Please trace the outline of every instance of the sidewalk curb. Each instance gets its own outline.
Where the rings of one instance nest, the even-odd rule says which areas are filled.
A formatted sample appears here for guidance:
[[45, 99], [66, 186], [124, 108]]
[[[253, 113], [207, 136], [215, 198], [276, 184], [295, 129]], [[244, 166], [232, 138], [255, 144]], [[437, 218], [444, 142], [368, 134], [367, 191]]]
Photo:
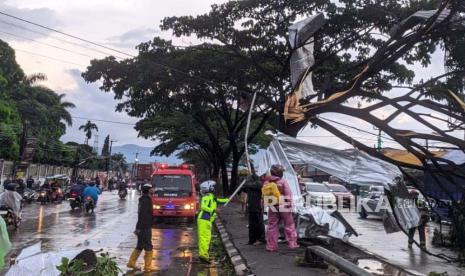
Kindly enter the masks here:
[[245, 260], [242, 256], [239, 251], [234, 244], [229, 234], [223, 224], [219, 217], [215, 222], [216, 227], [219, 233], [221, 239], [226, 251], [229, 258], [234, 268], [236, 276], [253, 276], [253, 275], [247, 265]]

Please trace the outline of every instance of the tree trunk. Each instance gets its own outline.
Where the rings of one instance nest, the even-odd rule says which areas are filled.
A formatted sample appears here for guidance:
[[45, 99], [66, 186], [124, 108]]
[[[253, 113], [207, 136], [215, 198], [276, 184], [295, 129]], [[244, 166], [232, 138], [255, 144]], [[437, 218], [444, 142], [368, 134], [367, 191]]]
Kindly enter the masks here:
[[213, 164], [213, 167], [210, 175], [211, 179], [215, 180], [215, 181], [219, 182], [219, 175], [220, 169], [218, 165], [219, 164]]
[[282, 129], [280, 129], [280, 131], [288, 135], [293, 137], [297, 137], [298, 133], [308, 124], [308, 121], [306, 120], [303, 121], [294, 123], [290, 123], [289, 121], [286, 123], [280, 123], [280, 127], [282, 125], [285, 127]]
[[221, 162], [220, 166], [221, 168], [221, 175], [222, 185], [223, 195], [225, 195], [228, 193], [229, 187], [229, 181], [228, 177], [227, 170], [226, 162]]
[[237, 188], [238, 182], [237, 184], [238, 176], [238, 168], [240, 159], [240, 155], [238, 154], [233, 154], [232, 166], [231, 173], [231, 179], [229, 187], [229, 193], [232, 194], [235, 190]]

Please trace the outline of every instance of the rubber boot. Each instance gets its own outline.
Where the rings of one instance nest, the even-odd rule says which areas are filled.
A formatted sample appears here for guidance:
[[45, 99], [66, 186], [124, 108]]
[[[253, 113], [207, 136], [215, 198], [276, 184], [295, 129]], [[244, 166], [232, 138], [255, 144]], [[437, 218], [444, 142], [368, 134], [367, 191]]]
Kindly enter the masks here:
[[134, 249], [130, 256], [129, 260], [127, 264], [127, 267], [132, 269], [135, 270], [140, 270], [141, 268], [136, 264], [137, 262], [137, 260], [141, 253], [141, 250]]
[[144, 272], [152, 272], [156, 271], [156, 268], [152, 265], [153, 251], [145, 251], [144, 259], [145, 263], [144, 268]]

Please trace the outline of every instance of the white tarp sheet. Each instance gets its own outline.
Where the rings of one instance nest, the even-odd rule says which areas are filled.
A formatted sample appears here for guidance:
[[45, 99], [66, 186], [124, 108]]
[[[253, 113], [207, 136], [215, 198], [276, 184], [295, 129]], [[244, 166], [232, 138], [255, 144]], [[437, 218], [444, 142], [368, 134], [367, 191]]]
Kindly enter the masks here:
[[[286, 135], [278, 132], [274, 137], [264, 156], [259, 165], [258, 171], [260, 175], [266, 173], [269, 168], [274, 164], [281, 164], [285, 169], [284, 177], [287, 181], [293, 193], [294, 200], [294, 204], [297, 209], [303, 205], [303, 200], [298, 181], [297, 175], [293, 169], [292, 164], [307, 164], [338, 178], [348, 183], [360, 185], [377, 185], [384, 186], [386, 190], [391, 190], [391, 186], [396, 185], [394, 180], [402, 174], [396, 166], [371, 156], [358, 150], [339, 150], [312, 144]], [[401, 226], [405, 229], [407, 229], [417, 226], [419, 222], [419, 210], [414, 206], [407, 207], [400, 205], [400, 208], [393, 208]], [[401, 201], [397, 197], [395, 201]]]
[[[323, 14], [317, 14], [319, 15], [312, 16], [296, 23], [289, 27], [289, 43], [292, 49], [291, 60], [290, 58], [291, 81], [294, 88], [296, 88], [301, 81], [302, 77], [307, 70], [309, 68], [314, 65], [315, 61], [314, 56], [314, 43], [312, 37], [315, 32], [324, 24], [324, 18]], [[304, 98], [315, 93], [313, 88], [312, 77], [311, 73], [303, 80], [302, 98]]]
[[388, 184], [392, 183], [395, 178], [401, 175], [400, 170], [395, 166], [357, 150], [347, 150], [343, 151], [313, 144], [282, 134], [278, 134], [275, 138], [281, 145], [290, 163], [295, 164], [308, 164], [316, 168], [340, 179], [348, 183], [362, 185], [383, 185], [389, 190]]
[[[333, 217], [331, 215], [329, 211], [315, 206], [316, 207], [308, 208], [300, 207], [297, 211], [300, 216], [311, 215], [316, 223], [319, 225], [323, 225], [328, 224], [329, 231], [327, 235], [335, 238], [344, 239], [346, 235], [346, 227], [340, 221]], [[305, 237], [305, 228], [301, 227], [298, 227], [298, 237], [301, 238]]]
[[300, 190], [297, 176], [292, 167], [291, 163], [288, 159], [279, 141], [275, 139], [273, 139], [268, 148], [263, 158], [259, 164], [258, 171], [259, 175], [266, 174], [268, 169], [274, 164], [280, 164], [285, 168], [284, 176], [290, 187], [294, 198], [301, 198], [301, 192]]
[[0, 194], [0, 206], [6, 206], [12, 209], [13, 213], [17, 216], [20, 216], [21, 204], [22, 196], [16, 192], [14, 191], [5, 190], [4, 192]]
[[56, 267], [60, 265], [63, 257], [67, 257], [68, 259], [72, 259], [83, 250], [65, 251], [55, 252], [41, 253], [41, 244], [40, 242], [33, 245], [22, 250], [21, 254], [17, 258], [15, 264], [11, 266], [11, 267], [6, 274], [6, 276], [18, 276], [22, 275], [35, 276], [59, 276], [60, 274]]

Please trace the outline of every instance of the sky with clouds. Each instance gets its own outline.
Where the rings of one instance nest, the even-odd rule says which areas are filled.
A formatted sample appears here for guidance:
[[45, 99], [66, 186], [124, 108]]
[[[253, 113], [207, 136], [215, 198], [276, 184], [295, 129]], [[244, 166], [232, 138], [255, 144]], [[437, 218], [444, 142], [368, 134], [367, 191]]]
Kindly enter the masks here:
[[[195, 15], [207, 12], [212, 4], [226, 2], [226, 0], [136, 0], [19, 0], [0, 0], [0, 11], [41, 24], [93, 41], [115, 48], [130, 54], [136, 54], [135, 46], [156, 36], [171, 38], [169, 33], [164, 33], [159, 30], [160, 21], [166, 16]], [[137, 138], [137, 133], [130, 124], [136, 123], [136, 119], [114, 111], [116, 103], [111, 94], [100, 92], [97, 84], [87, 84], [80, 76], [92, 58], [102, 58], [112, 52], [101, 48], [97, 50], [93, 46], [61, 36], [49, 31], [0, 15], [0, 38], [8, 42], [16, 50], [17, 60], [27, 74], [45, 73], [48, 79], [43, 83], [59, 93], [66, 93], [66, 99], [76, 104], [77, 108], [71, 111], [73, 116], [123, 122], [129, 124], [117, 124], [98, 122], [100, 146], [107, 133], [117, 140], [116, 145], [129, 144], [137, 144], [143, 146], [153, 146], [155, 142]], [[338, 148], [345, 148], [350, 146], [321, 129], [306, 128], [299, 133], [301, 138], [315, 143]], [[419, 79], [443, 72], [443, 53], [439, 52], [432, 58], [432, 65], [426, 69], [418, 65], [413, 66]], [[84, 134], [77, 129], [85, 120], [75, 118], [74, 123], [63, 138], [64, 141], [84, 141]], [[363, 122], [351, 119], [339, 118], [332, 113], [325, 116], [351, 123], [359, 128], [372, 132], [376, 132], [371, 126]], [[376, 144], [376, 137], [351, 129], [343, 130], [356, 137], [361, 137], [368, 144]], [[402, 116], [393, 124], [406, 129], [417, 129], [412, 119], [406, 116]], [[188, 39], [175, 40], [177, 45], [186, 45], [192, 42]], [[376, 116], [385, 117], [391, 111], [384, 109]], [[394, 146], [391, 142], [385, 141], [385, 146]], [[349, 105], [357, 105], [358, 101], [351, 101]]]
[[[207, 12], [212, 4], [226, 2], [215, 0], [172, 0], [168, 1], [158, 0], [98, 0], [0, 0], [0, 11], [68, 33], [115, 48], [130, 54], [136, 54], [135, 46], [151, 39], [155, 36], [170, 37], [170, 33], [161, 33], [159, 29], [160, 21], [167, 16], [201, 14]], [[137, 120], [124, 114], [113, 111], [116, 103], [111, 94], [99, 91], [98, 84], [87, 84], [80, 76], [92, 58], [103, 58], [107, 53], [116, 54], [104, 49], [97, 49], [92, 46], [17, 20], [0, 15], [0, 39], [7, 41], [16, 50], [17, 60], [27, 74], [43, 73], [48, 77], [44, 84], [60, 93], [66, 93], [66, 99], [76, 104], [76, 108], [71, 110], [72, 116], [91, 118], [134, 124]], [[153, 146], [154, 142], [139, 138], [131, 125], [96, 122], [99, 128], [99, 142], [101, 147], [105, 136], [109, 134], [118, 141], [115, 145], [136, 144], [143, 146]], [[64, 141], [84, 141], [84, 134], [77, 129], [85, 120], [75, 118], [72, 127], [67, 129], [67, 134], [63, 137]], [[176, 44], [190, 43], [184, 40]]]

